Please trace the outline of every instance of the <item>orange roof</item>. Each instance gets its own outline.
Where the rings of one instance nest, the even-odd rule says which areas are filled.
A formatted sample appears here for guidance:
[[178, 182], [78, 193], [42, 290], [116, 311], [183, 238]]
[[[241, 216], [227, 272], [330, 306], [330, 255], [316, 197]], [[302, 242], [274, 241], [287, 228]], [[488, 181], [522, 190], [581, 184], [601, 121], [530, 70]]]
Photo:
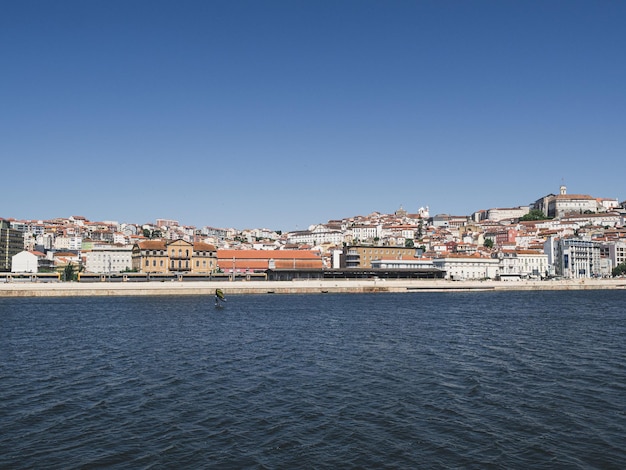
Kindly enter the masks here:
[[157, 250], [165, 250], [165, 241], [163, 240], [144, 240], [138, 242], [138, 246], [142, 249]]
[[317, 252], [297, 250], [218, 250], [218, 266], [224, 270], [264, 270], [269, 269], [269, 261], [274, 259], [274, 267], [277, 269], [322, 269], [323, 263]]
[[202, 242], [197, 242], [193, 244], [194, 251], [216, 251], [216, 249], [215, 245], [210, 244]]
[[217, 250], [218, 259], [230, 260], [234, 259], [260, 259], [264, 260], [275, 259], [273, 260], [286, 259], [290, 260], [297, 259], [305, 259], [318, 260], [320, 258], [317, 252], [302, 250]]

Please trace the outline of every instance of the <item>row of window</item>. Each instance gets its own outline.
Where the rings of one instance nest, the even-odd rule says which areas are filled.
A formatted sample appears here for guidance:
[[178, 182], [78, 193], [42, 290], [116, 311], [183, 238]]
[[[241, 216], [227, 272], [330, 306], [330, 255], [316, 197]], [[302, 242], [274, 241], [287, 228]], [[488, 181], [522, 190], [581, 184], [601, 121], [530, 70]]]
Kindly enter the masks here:
[[[148, 250], [145, 252], [145, 256], [166, 256], [165, 250]], [[206, 251], [196, 251], [191, 254], [194, 256], [211, 256], [212, 252]], [[190, 256], [190, 250], [186, 248], [185, 252], [185, 256], [188, 257]], [[170, 256], [176, 256], [176, 250], [173, 249]], [[182, 256], [182, 249], [178, 249], [178, 257]]]
[[[164, 260], [160, 259], [162, 260], [158, 260], [160, 268], [164, 266]], [[155, 267], [157, 266], [157, 260], [153, 258], [152, 262], [152, 266]], [[150, 260], [146, 259], [145, 264], [146, 268], [150, 266]], [[189, 268], [189, 261], [187, 260], [186, 259], [184, 268]], [[182, 268], [182, 260], [178, 260], [178, 268]], [[171, 266], [173, 268], [175, 268], [175, 263], [177, 263], [173, 260], [172, 259]], [[196, 259], [196, 267], [200, 267], [200, 261]], [[202, 266], [206, 268], [206, 260], [202, 260]]]

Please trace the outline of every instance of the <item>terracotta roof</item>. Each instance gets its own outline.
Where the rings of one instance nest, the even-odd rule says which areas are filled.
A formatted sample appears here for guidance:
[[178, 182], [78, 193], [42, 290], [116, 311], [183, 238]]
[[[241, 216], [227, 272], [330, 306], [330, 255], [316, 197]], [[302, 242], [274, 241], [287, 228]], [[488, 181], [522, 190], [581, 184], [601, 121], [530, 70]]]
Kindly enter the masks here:
[[595, 199], [593, 197], [589, 195], [575, 194], [565, 194], [561, 195], [562, 194], [555, 196], [555, 199], [562, 200], [578, 200], [582, 199], [587, 200], [591, 200]]
[[216, 249], [215, 245], [210, 244], [202, 242], [197, 242], [193, 244], [193, 247], [194, 251], [216, 251]]
[[165, 242], [164, 240], [146, 240], [138, 242], [138, 246], [142, 249], [157, 250], [164, 250], [166, 249]]
[[271, 259], [277, 260], [282, 259], [287, 259], [291, 260], [296, 259], [320, 259], [317, 252], [302, 250], [217, 250], [218, 259], [260, 259], [268, 260]]

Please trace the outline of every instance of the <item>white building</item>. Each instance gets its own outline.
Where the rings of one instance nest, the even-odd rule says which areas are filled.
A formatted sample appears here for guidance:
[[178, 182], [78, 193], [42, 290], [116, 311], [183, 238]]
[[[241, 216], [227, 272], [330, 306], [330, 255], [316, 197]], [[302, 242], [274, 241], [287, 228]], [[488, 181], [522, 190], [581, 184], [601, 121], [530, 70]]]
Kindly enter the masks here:
[[539, 278], [549, 275], [549, 270], [548, 255], [534, 250], [520, 250], [510, 251], [504, 250], [495, 255], [500, 261], [500, 271], [499, 275], [501, 280], [517, 280], [531, 278]]
[[604, 207], [594, 198], [588, 195], [576, 194], [568, 195], [565, 186], [561, 186], [559, 195], [549, 197], [547, 204], [547, 217], [559, 218], [569, 213], [577, 213], [582, 214], [586, 212], [593, 213], [597, 212], [599, 210], [604, 210]]
[[477, 256], [461, 256], [449, 255], [443, 258], [434, 258], [433, 263], [434, 267], [446, 271], [446, 279], [458, 280], [495, 279], [499, 274], [500, 259], [494, 258], [484, 258]]
[[430, 269], [434, 268], [433, 260], [429, 258], [420, 258], [416, 259], [388, 259], [372, 260], [371, 264], [372, 268], [389, 269]]
[[363, 242], [370, 241], [381, 237], [382, 225], [370, 225], [358, 224], [351, 227], [352, 236], [355, 241]]
[[39, 265], [39, 259], [46, 256], [43, 253], [31, 251], [24, 251], [12, 256], [11, 272], [16, 273], [37, 273]]
[[576, 238], [559, 239], [555, 247], [556, 251], [555, 256], [555, 274], [567, 278], [586, 278], [598, 276], [602, 274], [600, 259], [601, 246], [600, 243]]
[[117, 273], [132, 269], [132, 245], [121, 246], [113, 245], [95, 245], [91, 251], [83, 253], [86, 259], [85, 266], [86, 272], [107, 274], [110, 273]]
[[608, 258], [611, 262], [611, 269], [623, 263], [626, 263], [626, 241], [620, 241], [608, 242], [603, 244], [603, 248], [605, 248], [608, 253]]
[[64, 251], [62, 250], [73, 251], [79, 251], [82, 246], [82, 236], [61, 236], [55, 238], [54, 243], [54, 249]]
[[509, 208], [492, 208], [487, 211], [487, 219], [493, 221], [499, 221], [509, 219], [518, 219], [529, 213], [530, 209], [529, 206], [519, 206], [521, 207]]
[[320, 225], [312, 228], [314, 230], [298, 231], [291, 232], [287, 234], [287, 239], [289, 243], [302, 244], [306, 244], [314, 246], [328, 244], [341, 245], [345, 240], [343, 232], [338, 230], [329, 229], [322, 225]]

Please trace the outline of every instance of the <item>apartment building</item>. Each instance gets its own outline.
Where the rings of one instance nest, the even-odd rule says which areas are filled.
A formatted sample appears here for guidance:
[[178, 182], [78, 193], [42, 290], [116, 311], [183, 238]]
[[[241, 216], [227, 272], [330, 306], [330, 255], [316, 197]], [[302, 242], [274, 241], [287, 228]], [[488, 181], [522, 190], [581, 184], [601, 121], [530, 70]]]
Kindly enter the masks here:
[[105, 274], [114, 273], [118, 273], [132, 269], [132, 251], [133, 247], [129, 245], [96, 245], [89, 251], [83, 252], [85, 259], [85, 271], [89, 273], [100, 273]]
[[577, 238], [558, 239], [555, 248], [555, 255], [554, 266], [556, 275], [566, 278], [585, 278], [594, 277], [602, 275], [600, 259], [601, 246], [598, 242], [579, 239]]
[[11, 270], [13, 256], [23, 251], [24, 249], [24, 237], [22, 232], [21, 232], [12, 228], [8, 220], [0, 219], [0, 272], [10, 272]]

